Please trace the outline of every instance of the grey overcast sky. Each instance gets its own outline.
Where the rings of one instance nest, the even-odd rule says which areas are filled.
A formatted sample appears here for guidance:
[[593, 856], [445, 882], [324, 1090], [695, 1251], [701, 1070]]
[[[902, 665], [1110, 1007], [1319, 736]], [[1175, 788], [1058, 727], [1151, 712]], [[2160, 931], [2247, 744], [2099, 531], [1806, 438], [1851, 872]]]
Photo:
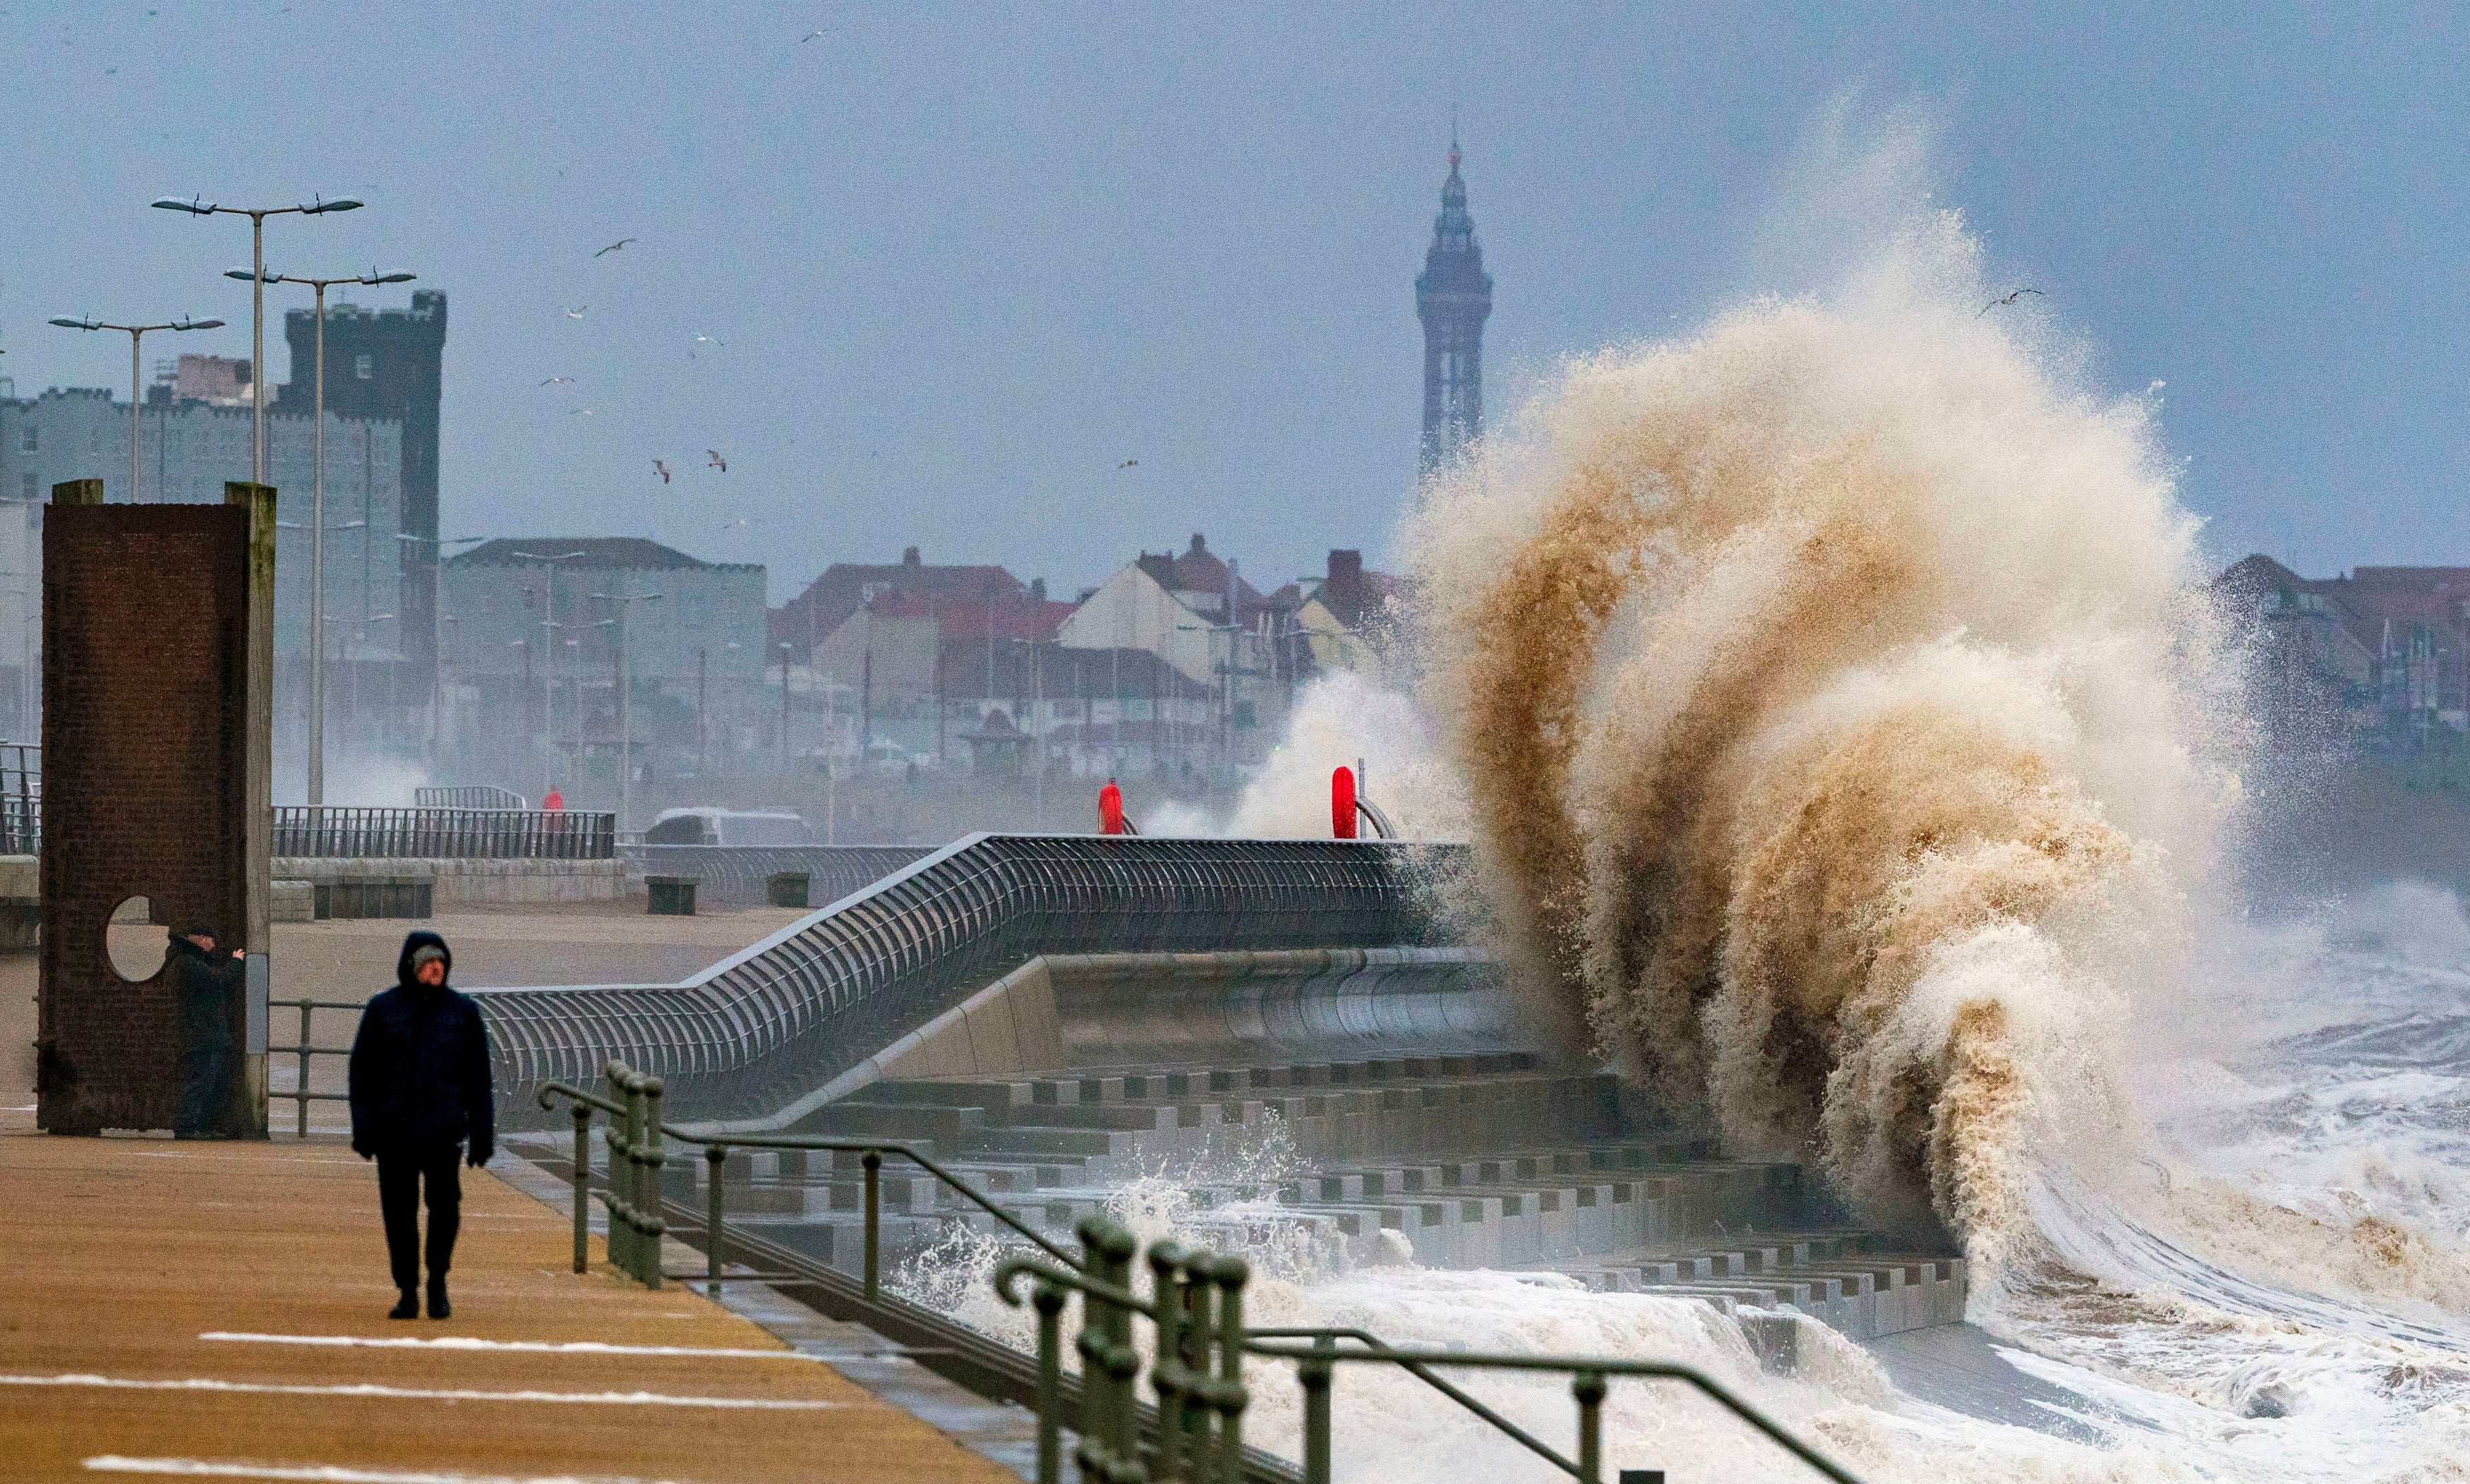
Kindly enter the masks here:
[[1753, 245], [1829, 101], [1928, 122], [1936, 201], [1963, 208], [2002, 279], [2037, 285], [2114, 391], [2167, 382], [2162, 429], [2217, 556], [2267, 548], [2313, 573], [2365, 562], [2470, 562], [2463, 487], [2470, 161], [2463, 21], [2445, 6], [1985, 7], [1480, 6], [520, 6], [279, 1], [0, 4], [0, 94], [11, 106], [0, 252], [0, 369], [18, 388], [125, 383], [125, 341], [46, 328], [49, 314], [221, 314], [235, 327], [180, 345], [245, 355], [246, 287], [216, 276], [247, 257], [245, 221], [147, 211], [166, 192], [254, 204], [349, 192], [368, 210], [269, 228], [269, 264], [291, 273], [403, 267], [450, 295], [442, 464], [445, 534], [644, 533], [710, 558], [767, 562], [777, 601], [832, 559], [998, 561], [1069, 591], [1199, 529], [1263, 586], [1317, 568], [1333, 545], [1385, 551], [1411, 481], [1421, 340], [1410, 304], [1456, 101], [1477, 229], [1498, 286], [1486, 348], [1493, 410], [1565, 355], [1670, 332], [1762, 288]]

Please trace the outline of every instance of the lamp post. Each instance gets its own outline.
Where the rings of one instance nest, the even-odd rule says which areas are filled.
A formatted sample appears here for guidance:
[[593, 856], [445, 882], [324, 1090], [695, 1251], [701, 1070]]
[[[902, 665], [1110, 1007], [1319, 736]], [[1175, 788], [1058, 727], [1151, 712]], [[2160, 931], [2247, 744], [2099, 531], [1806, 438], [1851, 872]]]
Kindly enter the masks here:
[[[509, 553], [516, 559], [540, 562], [544, 567], [544, 651], [541, 663], [544, 693], [543, 732], [544, 768], [548, 768], [553, 757], [553, 681], [556, 630], [559, 626], [554, 619], [555, 563], [582, 559], [585, 553], [578, 550], [561, 554], [544, 554], [521, 551]], [[544, 796], [556, 782], [552, 777], [544, 788]]]
[[[285, 283], [314, 287], [315, 313], [313, 392], [313, 494], [309, 651], [319, 659], [310, 668], [309, 731], [307, 768], [307, 802], [312, 808], [323, 805], [324, 748], [324, 502], [323, 409], [325, 294], [331, 285], [348, 283], [375, 286], [413, 281], [413, 274], [402, 272], [381, 274], [373, 267], [365, 274], [333, 278], [298, 277], [268, 273], [261, 263], [252, 268], [231, 268], [224, 277], [252, 282], [261, 297], [265, 283]], [[253, 364], [252, 385], [262, 385], [262, 372]]]
[[[613, 627], [617, 649], [618, 723], [619, 731], [621, 786], [618, 827], [621, 836], [630, 831], [632, 769], [631, 762], [631, 670], [629, 662], [627, 604], [661, 601], [662, 593], [632, 594], [622, 591], [618, 593], [593, 593], [594, 599], [609, 601], [615, 610], [613, 618], [599, 621], [599, 626]], [[621, 577], [621, 590], [626, 585]]]
[[55, 316], [48, 322], [55, 326], [84, 331], [118, 330], [131, 335], [131, 384], [129, 454], [131, 480], [128, 498], [132, 503], [137, 499], [140, 470], [139, 418], [140, 414], [140, 343], [145, 333], [156, 330], [180, 332], [220, 328], [225, 323], [219, 319], [198, 320], [187, 318], [175, 322], [151, 325], [125, 325], [105, 323], [82, 317]]
[[785, 783], [789, 771], [789, 757], [790, 661], [794, 646], [785, 640], [776, 646], [781, 653], [781, 689], [779, 754], [781, 775]]
[[270, 208], [242, 208], [165, 197], [151, 202], [154, 208], [180, 211], [198, 216], [224, 214], [248, 216], [252, 222], [252, 254], [253, 313], [251, 376], [252, 383], [252, 483], [265, 484], [264, 391], [266, 373], [264, 338], [264, 294], [263, 228], [267, 216], [288, 214], [317, 215], [358, 209], [364, 203], [353, 197], [315, 198], [309, 203]]
[[431, 722], [428, 740], [428, 764], [434, 768], [442, 726], [443, 623], [454, 620], [444, 614], [442, 600], [444, 545], [468, 545], [487, 540], [483, 537], [441, 539], [398, 532], [396, 539], [401, 543], [429, 545], [435, 548], [431, 561], [432, 575], [432, 669], [431, 694]]

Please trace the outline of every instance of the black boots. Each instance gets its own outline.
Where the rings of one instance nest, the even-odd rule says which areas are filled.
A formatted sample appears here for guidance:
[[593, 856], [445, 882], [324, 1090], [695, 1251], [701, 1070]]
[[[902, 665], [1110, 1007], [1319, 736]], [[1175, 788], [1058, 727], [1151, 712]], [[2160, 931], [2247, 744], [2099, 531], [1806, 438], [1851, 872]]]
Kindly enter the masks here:
[[[452, 1309], [448, 1296], [445, 1279], [442, 1274], [431, 1274], [428, 1284], [428, 1314], [431, 1320], [442, 1320], [451, 1317]], [[409, 1296], [406, 1295], [406, 1303], [409, 1303]], [[412, 1317], [408, 1313], [403, 1317]]]
[[396, 1320], [414, 1319], [419, 1318], [420, 1309], [415, 1292], [408, 1287], [401, 1290], [398, 1304], [389, 1310], [388, 1317]]

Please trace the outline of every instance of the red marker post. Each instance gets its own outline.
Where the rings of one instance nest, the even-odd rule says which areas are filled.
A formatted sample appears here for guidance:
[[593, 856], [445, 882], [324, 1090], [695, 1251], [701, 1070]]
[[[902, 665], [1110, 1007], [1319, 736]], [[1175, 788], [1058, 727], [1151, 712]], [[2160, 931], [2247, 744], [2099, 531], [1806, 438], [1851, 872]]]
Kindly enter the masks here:
[[1332, 820], [1334, 838], [1345, 840], [1357, 839], [1357, 802], [1355, 775], [1348, 767], [1340, 766], [1334, 770], [1332, 777]]
[[1100, 832], [1105, 835], [1121, 835], [1125, 833], [1122, 796], [1115, 779], [1110, 777], [1099, 793]]

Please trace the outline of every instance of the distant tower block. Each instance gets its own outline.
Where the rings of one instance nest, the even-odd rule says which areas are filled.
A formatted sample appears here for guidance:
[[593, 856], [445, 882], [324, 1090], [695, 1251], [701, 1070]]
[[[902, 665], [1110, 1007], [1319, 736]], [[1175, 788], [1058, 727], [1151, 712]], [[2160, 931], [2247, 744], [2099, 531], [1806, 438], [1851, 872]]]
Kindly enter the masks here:
[[1450, 168], [1424, 271], [1416, 280], [1416, 307], [1425, 334], [1423, 425], [1418, 473], [1428, 473], [1456, 456], [1480, 435], [1482, 420], [1481, 333], [1491, 309], [1493, 279], [1483, 269], [1459, 170], [1460, 154], [1455, 130], [1448, 157]]

